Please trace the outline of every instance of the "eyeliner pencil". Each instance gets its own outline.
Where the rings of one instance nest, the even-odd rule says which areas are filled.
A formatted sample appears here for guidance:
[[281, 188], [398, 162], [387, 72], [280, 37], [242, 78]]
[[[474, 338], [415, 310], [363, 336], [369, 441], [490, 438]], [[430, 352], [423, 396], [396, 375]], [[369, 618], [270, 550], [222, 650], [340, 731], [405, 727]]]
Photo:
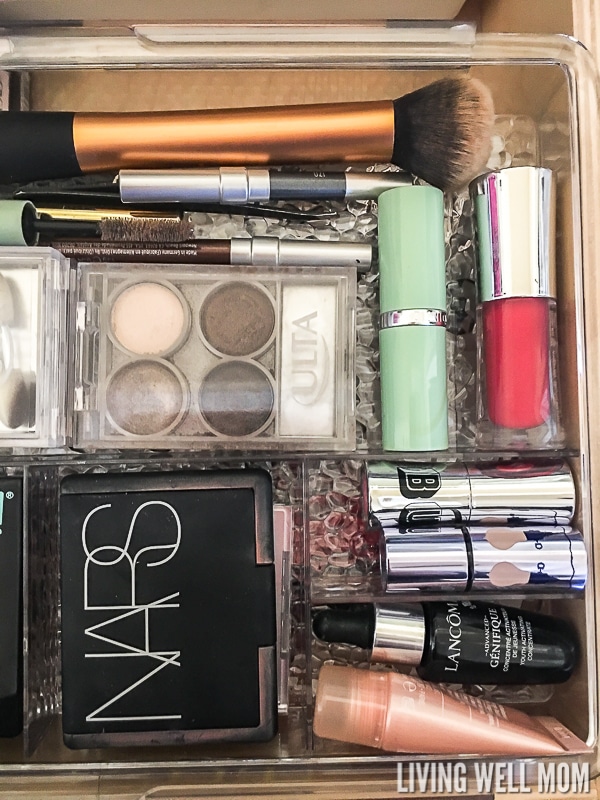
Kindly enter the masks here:
[[175, 203], [179, 204], [216, 203], [242, 204], [250, 202], [289, 200], [305, 200], [314, 201], [325, 200], [376, 199], [384, 191], [400, 186], [413, 184], [413, 176], [402, 172], [288, 172], [268, 169], [237, 167], [223, 167], [211, 169], [168, 170], [120, 170], [118, 180], [120, 196], [123, 203], [147, 204], [152, 203]]
[[317, 266], [321, 267], [354, 266], [360, 272], [369, 271], [373, 257], [373, 249], [370, 244], [297, 240], [281, 240], [274, 237], [240, 238], [230, 239], [208, 239], [170, 244], [164, 244], [97, 241], [54, 241], [49, 244], [67, 257], [81, 261], [104, 262], [127, 262], [241, 265], [278, 267], [294, 267]]

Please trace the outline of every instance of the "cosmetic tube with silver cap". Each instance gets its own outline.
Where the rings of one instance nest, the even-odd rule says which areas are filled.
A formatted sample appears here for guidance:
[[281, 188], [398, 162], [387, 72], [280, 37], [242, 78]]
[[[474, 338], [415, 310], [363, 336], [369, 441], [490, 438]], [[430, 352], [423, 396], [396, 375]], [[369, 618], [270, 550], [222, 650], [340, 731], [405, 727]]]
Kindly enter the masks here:
[[427, 464], [404, 462], [375, 462], [367, 464], [364, 484], [365, 506], [382, 527], [450, 524], [501, 524], [570, 525], [575, 512], [576, 498], [575, 482], [567, 462], [563, 460], [525, 461], [520, 460], [511, 462]]
[[190, 204], [213, 203], [240, 204], [273, 200], [326, 200], [377, 199], [382, 192], [394, 187], [413, 184], [413, 176], [402, 172], [286, 172], [270, 169], [235, 167], [223, 167], [208, 169], [171, 170], [167, 169], [151, 170], [120, 170], [119, 175], [119, 187], [121, 200], [125, 203], [169, 203]]
[[383, 529], [381, 533], [380, 554], [382, 582], [387, 593], [411, 590], [470, 592], [481, 590], [495, 594], [521, 592], [527, 594], [548, 592], [559, 593], [584, 590], [588, 570], [586, 549], [581, 532], [566, 526], [540, 527], [474, 527], [426, 529]]
[[443, 450], [448, 449], [448, 409], [446, 377], [446, 303], [443, 194], [440, 190], [427, 186], [403, 186], [384, 192], [379, 199], [379, 230], [380, 303], [381, 309], [379, 338], [380, 352], [382, 442], [384, 450], [415, 452]]
[[529, 448], [552, 447], [562, 444], [563, 434], [559, 422], [555, 263], [555, 183], [552, 170], [522, 165], [481, 175], [470, 186], [475, 212], [480, 297], [477, 314], [478, 362], [477, 390], [478, 444], [485, 447], [508, 447]]
[[415, 667], [420, 678], [431, 681], [456, 683], [501, 685], [516, 684], [560, 683], [568, 679], [578, 662], [579, 650], [576, 633], [569, 624], [560, 619], [494, 603], [449, 600], [445, 601], [398, 605], [370, 605], [332, 606], [317, 611], [313, 618], [313, 631], [316, 637], [324, 642], [356, 645], [368, 650], [372, 661]]

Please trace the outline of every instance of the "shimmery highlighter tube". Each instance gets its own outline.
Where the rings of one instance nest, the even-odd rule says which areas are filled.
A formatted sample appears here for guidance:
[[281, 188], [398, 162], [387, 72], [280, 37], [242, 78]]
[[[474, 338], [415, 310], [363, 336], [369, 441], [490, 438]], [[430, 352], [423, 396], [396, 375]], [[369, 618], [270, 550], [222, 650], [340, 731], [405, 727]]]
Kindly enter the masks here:
[[382, 443], [385, 451], [434, 451], [448, 449], [448, 408], [446, 380], [446, 302], [442, 191], [429, 186], [403, 186], [381, 193], [379, 200], [379, 230], [380, 299], [381, 307], [379, 342], [380, 348]]
[[[478, 698], [439, 688], [413, 677], [386, 671], [379, 672], [326, 664], [320, 670], [315, 706], [314, 732], [321, 737], [370, 746], [393, 752], [445, 754], [460, 754], [534, 756], [565, 753], [560, 741], [565, 732], [556, 720], [529, 716], [521, 711]], [[543, 724], [547, 719], [552, 735]]]
[[477, 231], [479, 288], [480, 294], [477, 319], [478, 345], [478, 445], [491, 448], [555, 447], [562, 443], [562, 432], [559, 424], [555, 284], [555, 195], [552, 171], [546, 169], [526, 166], [505, 169], [483, 175], [471, 184]]

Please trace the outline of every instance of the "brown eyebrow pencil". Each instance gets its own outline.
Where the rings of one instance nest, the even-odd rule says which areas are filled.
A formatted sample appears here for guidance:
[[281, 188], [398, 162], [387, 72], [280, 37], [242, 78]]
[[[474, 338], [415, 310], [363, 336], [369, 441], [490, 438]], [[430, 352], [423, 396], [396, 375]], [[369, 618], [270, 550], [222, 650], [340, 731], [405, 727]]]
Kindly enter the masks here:
[[0, 183], [72, 176], [84, 173], [123, 169], [242, 165], [373, 162], [389, 162], [443, 189], [465, 184], [485, 164], [490, 148], [493, 105], [488, 88], [476, 79], [461, 76], [439, 80], [395, 100], [215, 110], [123, 113], [5, 112], [0, 118]]

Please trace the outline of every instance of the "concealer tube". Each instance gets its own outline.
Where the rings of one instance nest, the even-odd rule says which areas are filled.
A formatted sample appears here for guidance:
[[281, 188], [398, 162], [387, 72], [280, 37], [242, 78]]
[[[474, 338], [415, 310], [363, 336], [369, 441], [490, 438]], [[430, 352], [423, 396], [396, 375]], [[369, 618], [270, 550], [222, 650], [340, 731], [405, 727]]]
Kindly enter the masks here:
[[582, 535], [578, 530], [567, 526], [509, 527], [464, 527], [457, 528], [413, 528], [404, 530], [387, 528], [381, 530], [380, 551], [382, 581], [387, 592], [400, 592], [408, 590], [425, 590], [433, 592], [468, 592], [481, 590], [498, 594], [518, 591], [527, 594], [544, 593], [563, 594], [583, 590], [586, 584], [588, 567], [586, 550]]
[[[377, 672], [342, 666], [324, 665], [320, 672], [315, 706], [314, 731], [320, 737], [369, 746], [392, 752], [442, 754], [529, 756], [557, 755], [566, 752], [558, 740], [548, 732], [541, 721], [520, 711], [488, 701], [451, 691], [444, 691], [417, 678], [387, 671]], [[568, 738], [564, 728], [554, 719], [552, 729]]]

